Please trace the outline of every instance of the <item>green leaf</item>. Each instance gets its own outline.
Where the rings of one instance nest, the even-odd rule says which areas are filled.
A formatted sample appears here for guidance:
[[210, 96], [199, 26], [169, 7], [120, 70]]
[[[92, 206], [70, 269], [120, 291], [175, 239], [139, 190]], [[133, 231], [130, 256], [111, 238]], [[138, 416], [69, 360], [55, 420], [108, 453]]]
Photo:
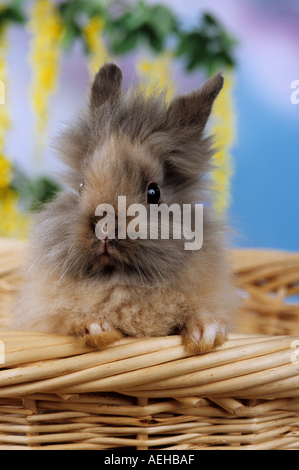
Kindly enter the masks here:
[[31, 200], [29, 207], [29, 211], [36, 211], [42, 208], [42, 205], [47, 203], [54, 199], [59, 191], [61, 191], [60, 185], [55, 181], [47, 176], [43, 176], [29, 182], [26, 186], [26, 191], [29, 196]]
[[25, 23], [25, 17], [22, 11], [21, 7], [22, 6], [17, 3], [15, 5], [9, 6], [3, 9], [0, 13], [0, 22], [1, 24], [5, 24], [7, 22]]
[[157, 33], [162, 37], [164, 37], [176, 30], [177, 25], [177, 21], [172, 12], [167, 8], [163, 5], [159, 5], [154, 6], [151, 12], [150, 23]]
[[125, 54], [135, 49], [137, 45], [139, 37], [139, 33], [137, 32], [130, 32], [123, 36], [119, 36], [118, 38], [114, 37], [113, 41], [111, 44], [111, 48], [113, 53], [118, 54]]
[[145, 41], [157, 52], [161, 52], [164, 48], [163, 38], [156, 34], [156, 32], [149, 24], [145, 24], [140, 30], [140, 37]]
[[219, 25], [218, 21], [210, 14], [206, 13], [203, 16], [203, 23], [205, 23], [209, 25], [217, 26]]
[[43, 176], [31, 179], [28, 176], [16, 163], [13, 170], [13, 179], [10, 188], [18, 194], [21, 209], [25, 211], [35, 211], [42, 207], [42, 205], [52, 200], [62, 188], [56, 180], [47, 176]]
[[138, 2], [133, 9], [125, 13], [122, 26], [127, 30], [130, 31], [135, 31], [141, 28], [150, 21], [150, 10], [148, 6], [147, 6], [142, 2]]
[[229, 35], [215, 18], [208, 14], [204, 14], [199, 25], [199, 26], [188, 32], [179, 32], [179, 41], [175, 52], [177, 56], [185, 58], [187, 71], [191, 71], [199, 67], [205, 68], [209, 73], [214, 70], [235, 64], [233, 56], [233, 49], [236, 43]]
[[69, 24], [65, 27], [63, 36], [61, 42], [62, 40], [62, 45], [65, 50], [69, 51], [71, 48], [75, 38], [80, 37], [82, 33], [81, 31], [76, 24], [72, 23], [74, 24]]
[[160, 38], [154, 34], [149, 34], [147, 37], [147, 39], [152, 49], [156, 52], [161, 53], [164, 49], [164, 43], [163, 39]]
[[[107, 29], [114, 54], [115, 53], [127, 52], [138, 46], [139, 41], [147, 42], [152, 49], [157, 52], [164, 51], [166, 40], [171, 33], [178, 30], [178, 23], [171, 10], [162, 5], [149, 6], [144, 1], [139, 1], [123, 13], [123, 15], [115, 20], [109, 18], [107, 21]], [[120, 44], [121, 41], [125, 41], [124, 45]]]
[[[63, 46], [66, 50], [70, 49], [76, 37], [82, 37], [82, 29], [85, 23], [84, 20], [86, 17], [86, 21], [96, 15], [100, 15], [104, 14], [104, 10], [101, 1], [95, 0], [70, 0], [66, 1], [58, 6], [62, 20], [64, 24], [65, 32], [62, 41]], [[85, 40], [83, 37], [85, 49], [86, 53], [89, 51]]]

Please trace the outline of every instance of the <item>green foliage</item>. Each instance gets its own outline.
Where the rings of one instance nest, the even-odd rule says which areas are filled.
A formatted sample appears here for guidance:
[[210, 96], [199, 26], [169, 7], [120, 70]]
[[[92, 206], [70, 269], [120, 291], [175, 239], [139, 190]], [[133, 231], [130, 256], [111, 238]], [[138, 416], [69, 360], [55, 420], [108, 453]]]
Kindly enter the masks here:
[[[108, 0], [67, 0], [57, 5], [64, 25], [64, 32], [62, 40], [62, 45], [65, 50], [70, 50], [75, 39], [81, 39], [87, 54], [89, 51], [83, 35], [83, 28], [91, 17], [102, 15], [106, 22], [105, 29], [108, 48], [112, 54], [121, 55], [131, 52], [139, 46], [144, 44], [158, 54], [172, 45], [171, 52], [177, 57], [183, 58], [188, 72], [200, 67], [205, 69], [210, 76], [216, 69], [236, 65], [233, 53], [236, 42], [213, 15], [205, 13], [199, 20], [198, 26], [191, 30], [185, 30], [171, 9], [161, 4], [149, 5], [143, 0], [136, 0], [134, 4], [127, 5], [120, 2], [116, 4], [121, 11], [116, 15]], [[8, 22], [26, 23], [27, 18], [23, 11], [28, 0], [11, 0], [0, 12], [0, 28]]]
[[22, 24], [24, 23], [26, 19], [24, 14], [23, 11], [23, 0], [14, 0], [9, 4], [1, 8], [0, 9], [0, 30], [8, 23], [13, 22], [17, 23]]
[[58, 6], [64, 26], [64, 33], [62, 41], [63, 46], [67, 51], [71, 48], [73, 41], [77, 38], [82, 38], [82, 29], [87, 20], [97, 15], [105, 15], [104, 9], [101, 2], [92, 0], [87, 1], [85, 0], [69, 0], [62, 3]]
[[210, 75], [218, 68], [235, 65], [235, 61], [232, 52], [233, 48], [236, 44], [236, 41], [232, 39], [216, 19], [208, 14], [204, 14], [198, 27], [189, 32], [181, 32], [178, 47], [176, 53], [177, 56], [183, 56], [186, 61], [186, 67], [189, 72], [198, 67], [202, 67], [206, 69]]
[[61, 189], [60, 185], [55, 181], [47, 176], [43, 176], [38, 178], [34, 180], [29, 181], [26, 188], [27, 189], [27, 193], [31, 198], [31, 202], [29, 208], [30, 211], [35, 211], [41, 209], [42, 205], [54, 199], [57, 194]]
[[164, 6], [159, 4], [152, 6], [147, 5], [144, 1], [139, 1], [122, 14], [119, 18], [115, 19], [109, 18], [107, 22], [107, 27], [109, 35], [110, 45], [112, 52], [116, 54], [124, 54], [130, 52], [136, 48], [140, 42], [148, 44], [154, 51], [159, 52], [163, 51], [166, 46], [166, 41], [170, 34], [175, 33], [178, 29], [178, 23], [173, 13], [169, 9]]
[[62, 189], [59, 183], [55, 180], [47, 176], [41, 176], [36, 178], [30, 179], [20, 169], [16, 168], [14, 170], [14, 177], [10, 188], [15, 191], [19, 195], [19, 199], [22, 210], [29, 212], [34, 212], [39, 210], [44, 204], [49, 202], [55, 198], [56, 196]]

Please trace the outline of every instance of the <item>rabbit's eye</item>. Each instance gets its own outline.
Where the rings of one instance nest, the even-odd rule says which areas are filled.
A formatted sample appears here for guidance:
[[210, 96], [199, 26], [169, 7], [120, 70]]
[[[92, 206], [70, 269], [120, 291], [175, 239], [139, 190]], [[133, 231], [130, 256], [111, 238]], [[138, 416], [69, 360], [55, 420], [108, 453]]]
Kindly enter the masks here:
[[147, 203], [150, 204], [158, 204], [158, 203], [160, 199], [160, 190], [159, 186], [155, 183], [154, 182], [150, 182], [147, 187]]
[[84, 181], [82, 181], [79, 187], [79, 195], [81, 195], [83, 190], [85, 186]]

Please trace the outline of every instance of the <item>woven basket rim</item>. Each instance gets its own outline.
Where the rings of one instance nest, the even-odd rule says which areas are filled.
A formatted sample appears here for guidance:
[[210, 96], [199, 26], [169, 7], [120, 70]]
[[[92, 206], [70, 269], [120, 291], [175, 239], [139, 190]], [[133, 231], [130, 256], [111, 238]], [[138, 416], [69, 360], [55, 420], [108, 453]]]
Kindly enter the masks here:
[[[0, 338], [5, 346], [5, 362], [0, 373], [0, 397], [23, 396], [34, 393], [53, 393], [70, 395], [97, 392], [119, 392], [136, 397], [159, 398], [182, 396], [220, 397], [229, 396], [250, 398], [255, 397], [267, 397], [276, 398], [288, 396], [299, 396], [295, 389], [299, 386], [299, 369], [294, 359], [295, 345], [299, 344], [299, 336], [274, 336], [231, 334], [226, 344], [214, 351], [200, 356], [190, 356], [185, 350], [180, 336], [145, 338], [125, 338], [103, 351], [82, 348], [72, 337], [44, 333], [18, 332], [11, 330], [0, 330]], [[209, 380], [207, 370], [211, 376]]]

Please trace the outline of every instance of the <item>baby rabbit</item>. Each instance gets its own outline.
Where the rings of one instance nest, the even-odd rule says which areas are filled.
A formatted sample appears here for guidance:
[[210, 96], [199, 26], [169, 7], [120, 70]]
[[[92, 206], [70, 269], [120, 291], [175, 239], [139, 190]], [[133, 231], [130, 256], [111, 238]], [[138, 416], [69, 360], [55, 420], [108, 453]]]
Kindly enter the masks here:
[[[203, 134], [214, 101], [223, 86], [223, 77], [218, 73], [196, 91], [176, 98], [167, 106], [162, 93], [149, 94], [142, 86], [132, 86], [126, 94], [121, 91], [122, 73], [115, 64], [105, 64], [98, 72], [92, 84], [88, 111], [60, 137], [57, 147], [61, 158], [68, 168], [63, 180], [69, 188], [37, 214], [29, 246], [29, 258], [25, 281], [14, 312], [15, 328], [73, 335], [85, 346], [101, 349], [126, 335], [138, 337], [167, 335], [180, 332], [189, 354], [203, 353], [223, 344], [237, 305], [234, 284], [224, 239], [225, 230], [222, 222], [214, 214], [208, 199], [208, 173], [212, 167], [211, 139]], [[203, 204], [203, 244], [195, 249], [186, 249], [187, 236], [175, 237], [172, 233], [175, 217], [169, 212], [169, 238], [162, 237], [160, 222], [158, 236], [150, 237], [150, 225], [143, 232], [143, 236], [130, 237], [123, 233], [132, 221], [132, 211], [116, 221], [120, 214], [119, 200], [128, 207], [137, 203], [150, 218], [150, 209], [175, 204], [177, 208], [191, 207], [190, 218], [194, 229], [196, 204]], [[116, 219], [113, 236], [108, 225], [100, 225], [105, 212], [97, 214], [97, 208], [101, 203], [113, 208]]]

